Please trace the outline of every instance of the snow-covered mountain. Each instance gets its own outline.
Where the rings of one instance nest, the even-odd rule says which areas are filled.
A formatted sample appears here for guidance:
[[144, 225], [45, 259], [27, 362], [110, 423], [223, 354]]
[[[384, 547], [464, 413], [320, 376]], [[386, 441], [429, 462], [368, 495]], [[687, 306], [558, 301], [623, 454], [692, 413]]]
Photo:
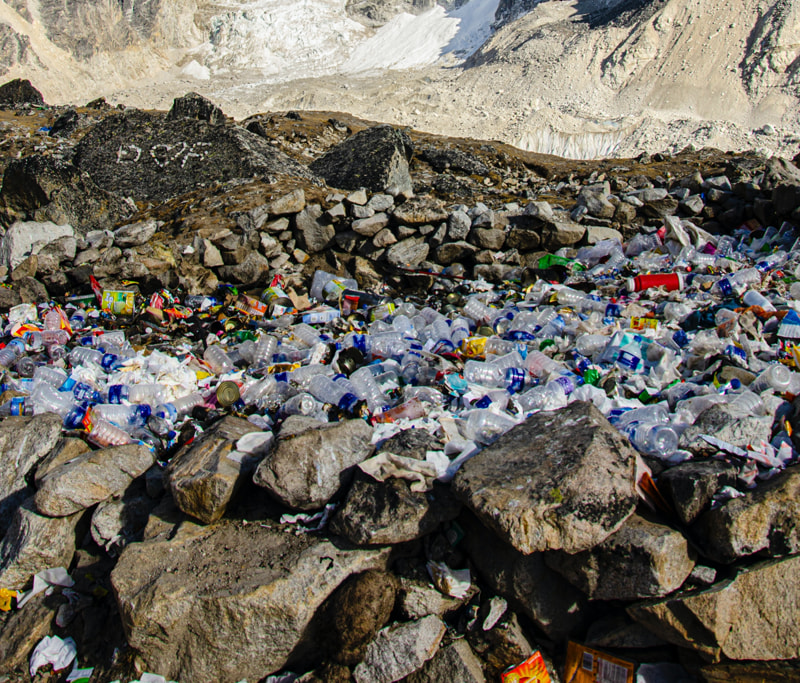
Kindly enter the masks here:
[[573, 156], [612, 155], [704, 144], [729, 148], [758, 147], [793, 155], [800, 140], [800, 0], [187, 0], [0, 0], [0, 78], [29, 77], [52, 103], [79, 101], [101, 96], [139, 106], [167, 106], [173, 97], [193, 89], [212, 98], [234, 117], [269, 109], [330, 109], [446, 134], [498, 139], [529, 149]]

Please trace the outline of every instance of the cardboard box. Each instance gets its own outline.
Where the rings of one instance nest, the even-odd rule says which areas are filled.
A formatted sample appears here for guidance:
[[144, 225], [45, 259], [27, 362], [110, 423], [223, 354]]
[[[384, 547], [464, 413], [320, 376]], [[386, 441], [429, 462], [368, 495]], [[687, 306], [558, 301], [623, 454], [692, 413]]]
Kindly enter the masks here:
[[634, 683], [635, 664], [571, 641], [568, 644], [567, 657], [564, 676], [565, 683]]

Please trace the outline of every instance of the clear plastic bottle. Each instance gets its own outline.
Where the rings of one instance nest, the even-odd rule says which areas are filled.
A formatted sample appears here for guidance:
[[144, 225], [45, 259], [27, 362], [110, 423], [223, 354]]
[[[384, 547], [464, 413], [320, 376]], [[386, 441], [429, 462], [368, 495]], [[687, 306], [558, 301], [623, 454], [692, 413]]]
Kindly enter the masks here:
[[355, 280], [338, 276], [318, 269], [315, 273], [309, 292], [310, 296], [320, 301], [338, 301], [342, 291], [349, 289], [358, 290], [358, 284]]
[[128, 432], [135, 428], [143, 427], [146, 423], [151, 414], [151, 410], [150, 406], [145, 404], [137, 405], [105, 404], [98, 404], [93, 407], [93, 414], [106, 421], [113, 423]]
[[0, 350], [0, 367], [7, 368], [11, 367], [16, 361], [25, 351], [25, 343], [20, 339], [15, 338], [9, 341], [4, 348]]
[[93, 345], [96, 347], [105, 349], [106, 351], [113, 352], [112, 349], [118, 349], [122, 347], [126, 344], [126, 339], [125, 332], [120, 329], [105, 331], [103, 333], [98, 335], [93, 338]]
[[128, 444], [134, 442], [133, 438], [126, 432], [122, 429], [102, 419], [98, 419], [92, 418], [91, 424], [91, 428], [88, 432], [88, 439], [96, 445], [103, 447], [118, 446]]
[[16, 397], [0, 405], [0, 416], [29, 416], [34, 414], [34, 408], [30, 399], [31, 398], [20, 397]]
[[167, 403], [163, 403], [157, 406], [153, 414], [158, 417], [166, 419], [173, 423], [184, 416], [190, 413], [194, 407], [202, 405], [205, 401], [203, 395], [199, 392], [192, 392], [192, 393]]
[[279, 413], [282, 417], [292, 415], [313, 415], [321, 409], [321, 405], [310, 393], [302, 392], [290, 398], [282, 404]]
[[56, 362], [62, 359], [67, 357], [68, 353], [65, 345], [52, 344], [47, 347], [47, 353], [49, 358], [54, 362]]
[[246, 383], [241, 393], [241, 400], [247, 405], [257, 404], [277, 392], [277, 381], [273, 375], [269, 374], [260, 379]]
[[35, 414], [50, 412], [58, 413], [62, 418], [68, 414], [75, 406], [73, 394], [69, 392], [60, 392], [55, 387], [50, 384], [42, 382], [35, 387], [32, 393], [31, 398]]
[[427, 411], [425, 403], [419, 397], [415, 397], [372, 418], [373, 422], [382, 423], [394, 422], [400, 419], [415, 419], [426, 416]]
[[676, 451], [678, 443], [678, 434], [671, 426], [659, 423], [636, 422], [629, 424], [625, 431], [634, 447], [643, 454], [666, 459]]
[[321, 338], [317, 330], [305, 323], [296, 324], [292, 329], [292, 337], [304, 345], [310, 347], [314, 346], [320, 342]]
[[487, 445], [491, 443], [515, 426], [516, 422], [510, 417], [487, 409], [477, 409], [470, 411], [466, 421], [465, 434], [468, 438], [482, 444]]
[[321, 402], [333, 405], [344, 411], [350, 412], [355, 408], [359, 401], [358, 397], [348, 391], [342, 386], [333, 381], [331, 378], [323, 375], [314, 375], [308, 383], [308, 392]]
[[742, 302], [747, 306], [754, 306], [762, 308], [764, 311], [773, 312], [777, 310], [770, 300], [760, 292], [751, 289], [746, 291], [742, 297]]
[[480, 324], [484, 324], [490, 321], [498, 314], [498, 310], [490, 307], [475, 297], [471, 297], [465, 304], [462, 311], [464, 315]]
[[34, 390], [41, 384], [48, 384], [57, 389], [61, 387], [68, 378], [67, 373], [63, 370], [54, 366], [42, 365], [36, 368], [33, 376]]
[[73, 331], [84, 329], [86, 325], [87, 315], [85, 310], [80, 308], [75, 310], [69, 318], [69, 323]]
[[164, 387], [156, 383], [143, 383], [132, 385], [110, 385], [107, 390], [108, 403], [113, 404], [119, 404], [126, 402], [137, 404], [146, 404], [152, 406], [158, 405], [163, 402], [164, 396]]
[[578, 336], [575, 342], [575, 348], [579, 354], [591, 358], [600, 353], [604, 350], [609, 340], [608, 336], [597, 334], [583, 334]]
[[[321, 375], [330, 377], [334, 374], [331, 365], [311, 364], [310, 365], [302, 366], [287, 374], [286, 380], [299, 387], [304, 390], [308, 390], [308, 386], [311, 380], [315, 377]], [[280, 376], [276, 376], [276, 379], [284, 379]]]
[[745, 289], [748, 285], [753, 284], [760, 283], [761, 279], [761, 273], [755, 268], [747, 268], [721, 278], [713, 285], [712, 290], [724, 296], [729, 296], [737, 294]]
[[554, 410], [566, 406], [568, 401], [567, 395], [562, 383], [554, 381], [543, 385], [536, 386], [523, 393], [518, 396], [517, 400], [524, 410], [527, 412], [543, 410]]
[[68, 343], [70, 336], [66, 330], [58, 329], [52, 330], [43, 330], [41, 333], [41, 341], [44, 346], [50, 346], [54, 344], [63, 345]]
[[217, 344], [212, 344], [207, 347], [203, 355], [203, 359], [209, 366], [215, 374], [222, 375], [234, 369], [234, 365], [227, 353]]
[[785, 392], [790, 386], [792, 377], [791, 372], [787, 367], [781, 364], [776, 363], [770, 365], [763, 371], [758, 376], [749, 386], [750, 391], [760, 394], [770, 388], [779, 393]]
[[92, 364], [102, 367], [102, 364], [104, 353], [96, 349], [85, 347], [76, 347], [70, 352], [69, 359], [70, 363], [73, 367]]
[[472, 384], [477, 384], [488, 387], [500, 387], [504, 380], [504, 370], [494, 363], [470, 360], [466, 362], [463, 372], [463, 378]]
[[524, 367], [529, 373], [541, 379], [553, 374], [558, 374], [561, 368], [558, 362], [555, 361], [540, 351], [539, 350], [529, 351], [524, 361]]
[[764, 415], [766, 411], [763, 401], [760, 396], [752, 391], [746, 390], [739, 393], [726, 394], [729, 398], [729, 406], [736, 412], [744, 416], [755, 416]]
[[256, 367], [271, 364], [273, 356], [276, 352], [278, 347], [277, 339], [273, 336], [264, 334], [260, 336], [255, 345], [252, 364]]
[[362, 367], [351, 374], [350, 379], [355, 390], [356, 395], [361, 399], [366, 401], [368, 408], [372, 413], [379, 412], [388, 407], [391, 403], [387, 395], [383, 392], [370, 371], [367, 367]]
[[24, 355], [15, 362], [14, 368], [19, 377], [32, 377], [37, 367], [36, 362], [30, 356]]
[[783, 251], [777, 251], [758, 260], [755, 265], [755, 268], [762, 273], [765, 273], [776, 268], [777, 268], [787, 261], [788, 257], [787, 253]]

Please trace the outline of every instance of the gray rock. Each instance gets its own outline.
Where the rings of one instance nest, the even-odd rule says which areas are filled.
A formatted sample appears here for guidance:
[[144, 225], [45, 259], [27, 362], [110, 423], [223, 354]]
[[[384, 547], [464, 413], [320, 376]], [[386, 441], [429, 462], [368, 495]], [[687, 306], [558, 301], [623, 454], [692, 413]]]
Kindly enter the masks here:
[[17, 78], [3, 84], [0, 88], [0, 106], [8, 107], [9, 106], [13, 107], [27, 104], [35, 106], [42, 106], [45, 104], [41, 92], [36, 89], [28, 79], [21, 79]]
[[604, 194], [600, 192], [582, 191], [579, 195], [578, 201], [586, 207], [590, 215], [600, 218], [613, 218], [615, 211], [615, 206], [610, 202]]
[[353, 676], [356, 683], [389, 683], [397, 681], [421, 668], [436, 652], [446, 629], [445, 624], [437, 617], [432, 615], [415, 622], [392, 625], [380, 631], [367, 649], [364, 659], [354, 670]]
[[386, 212], [394, 206], [394, 196], [387, 194], [379, 193], [372, 196], [366, 205], [375, 212]]
[[737, 468], [731, 464], [721, 460], [702, 460], [682, 463], [663, 472], [658, 478], [658, 489], [669, 499], [681, 522], [686, 525], [691, 524], [709, 505], [714, 495], [725, 486], [735, 486], [737, 479]]
[[679, 203], [679, 209], [685, 213], [692, 215], [697, 215], [701, 213], [705, 205], [703, 198], [699, 195], [691, 195]]
[[19, 590], [23, 589], [35, 573], [54, 567], [69, 567], [76, 545], [75, 528], [80, 518], [79, 514], [57, 518], [42, 516], [35, 511], [32, 500], [28, 499], [15, 512], [10, 525], [0, 547], [0, 585], [5, 588]]
[[519, 250], [521, 252], [533, 251], [539, 249], [542, 244], [542, 238], [539, 230], [529, 226], [517, 225], [512, 224], [510, 231], [506, 234], [505, 247]]
[[682, 534], [666, 526], [654, 523], [634, 514], [613, 534], [600, 544], [589, 550], [571, 555], [560, 551], [551, 552], [546, 555], [547, 564], [561, 574], [591, 599], [602, 600], [631, 600], [668, 595], [682, 585], [694, 567], [694, 561], [690, 558], [688, 544]]
[[70, 515], [91, 506], [125, 490], [133, 480], [145, 472], [155, 462], [155, 454], [139, 443], [102, 449], [82, 454], [73, 460], [53, 469], [40, 480], [39, 488], [34, 497], [36, 508], [42, 514], [57, 517]]
[[416, 539], [431, 533], [442, 523], [457, 518], [461, 506], [446, 487], [438, 487], [428, 492], [412, 492], [406, 480], [392, 478], [379, 482], [365, 475], [358, 475], [352, 484], [343, 505], [337, 512], [331, 523], [332, 532], [343, 536], [356, 545], [391, 545]]
[[225, 116], [221, 109], [206, 98], [194, 92], [190, 92], [183, 96], [174, 99], [172, 107], [167, 115], [167, 119], [173, 120], [183, 118], [187, 118], [205, 121], [212, 124], [216, 124], [224, 122]]
[[559, 548], [572, 553], [593, 547], [617, 530], [633, 512], [638, 499], [635, 489], [636, 454], [627, 439], [618, 432], [591, 403], [575, 402], [560, 410], [537, 413], [499, 438], [496, 442], [465, 463], [455, 476], [452, 486], [457, 496], [476, 513], [482, 522], [524, 554]]
[[462, 263], [472, 261], [479, 250], [474, 245], [461, 241], [459, 242], [446, 242], [437, 248], [435, 257], [437, 262], [446, 266], [458, 262]]
[[663, 647], [668, 644], [665, 641], [633, 621], [624, 614], [615, 614], [592, 623], [588, 629], [584, 644], [597, 649], [613, 648], [636, 649]]
[[679, 443], [680, 447], [690, 450], [697, 455], [713, 455], [718, 451], [717, 447], [704, 440], [701, 435], [709, 435], [738, 447], [745, 448], [749, 443], [761, 440], [769, 441], [771, 437], [772, 424], [773, 420], [772, 416], [743, 416], [733, 410], [725, 404], [716, 404], [703, 411], [691, 426], [687, 428], [681, 436]]
[[425, 429], [406, 429], [381, 442], [377, 449], [377, 453], [387, 452], [409, 458], [420, 460], [425, 460], [428, 450], [443, 450], [443, 442]]
[[148, 220], [126, 225], [115, 230], [113, 234], [114, 238], [114, 244], [121, 248], [143, 245], [149, 241], [159, 228], [159, 223], [154, 220]]
[[74, 237], [74, 231], [71, 225], [57, 225], [51, 222], [42, 222], [28, 221], [14, 223], [6, 232], [0, 241], [0, 263], [12, 269], [16, 267], [32, 254], [37, 254], [46, 247], [49, 242], [61, 237]]
[[246, 434], [260, 430], [256, 426], [244, 419], [228, 416], [215, 424], [198, 439], [183, 447], [171, 461], [166, 471], [172, 496], [177, 506], [185, 513], [209, 524], [221, 518], [245, 476], [251, 473], [257, 462], [236, 452], [236, 442]]
[[283, 253], [281, 243], [271, 235], [267, 233], [261, 233], [259, 239], [260, 251], [266, 258], [271, 259], [276, 257]]
[[353, 205], [350, 208], [350, 214], [353, 219], [357, 220], [361, 219], [368, 218], [375, 215], [375, 210], [367, 206]]
[[34, 482], [36, 487], [39, 487], [44, 476], [53, 469], [62, 465], [85, 453], [91, 451], [90, 447], [82, 438], [62, 437], [56, 444], [47, 456], [40, 461], [36, 467]]
[[256, 251], [249, 251], [243, 261], [237, 265], [232, 265], [219, 267], [218, 271], [220, 278], [224, 281], [229, 282], [240, 283], [252, 286], [257, 286], [264, 283], [267, 280], [269, 271], [269, 260]]
[[60, 417], [52, 412], [32, 417], [7, 417], [0, 424], [0, 452], [4, 454], [0, 461], [0, 533], [5, 533], [14, 511], [21, 502], [33, 493], [27, 482], [29, 476], [40, 462], [55, 448], [61, 435], [62, 421]]
[[397, 239], [393, 233], [389, 228], [384, 228], [373, 237], [372, 242], [376, 248], [381, 249], [397, 243]]
[[455, 610], [463, 605], [463, 600], [445, 595], [429, 583], [404, 577], [401, 577], [401, 586], [398, 604], [398, 608], [405, 619], [412, 620], [420, 619], [429, 615], [436, 615], [442, 618], [448, 612]]
[[555, 251], [564, 247], [569, 247], [577, 243], [582, 240], [586, 232], [586, 227], [570, 220], [557, 220], [542, 230], [542, 246], [551, 251]]
[[476, 229], [471, 232], [470, 237], [480, 247], [494, 251], [498, 251], [503, 248], [506, 240], [506, 235], [505, 231], [498, 229]]
[[309, 510], [323, 507], [339, 489], [352, 475], [351, 467], [368, 458], [374, 448], [371, 443], [372, 429], [364, 420], [355, 419], [342, 421], [319, 428], [307, 430], [293, 437], [286, 436], [282, 431], [274, 449], [259, 465], [254, 476], [254, 483], [266, 488], [272, 496], [284, 504], [297, 509]]
[[464, 530], [463, 547], [479, 574], [487, 583], [492, 590], [514, 602], [536, 625], [553, 640], [561, 641], [580, 627], [586, 615], [586, 598], [561, 576], [546, 565], [544, 552], [524, 555], [500, 539], [470, 515], [464, 514], [459, 519], [459, 524]]
[[703, 513], [696, 521], [692, 530], [698, 541], [698, 548], [706, 556], [718, 562], [727, 563], [758, 552], [771, 556], [800, 553], [800, 530], [797, 523], [800, 518], [800, 468], [793, 467], [769, 480], [758, 484], [756, 489], [740, 498], [731, 499], [719, 507]]
[[381, 192], [394, 185], [402, 193], [412, 193], [412, 185], [409, 169], [409, 162], [414, 148], [410, 139], [406, 134], [387, 125], [381, 125], [360, 131], [329, 151], [310, 165], [310, 169], [325, 180], [329, 186], [345, 190], [356, 190], [364, 188], [372, 192]]
[[434, 197], [424, 196], [412, 197], [394, 208], [393, 215], [398, 222], [416, 226], [428, 223], [439, 223], [448, 220], [448, 213], [443, 203]]
[[345, 199], [345, 201], [352, 205], [356, 205], [361, 206], [367, 204], [368, 199], [367, 192], [362, 188], [350, 193]]
[[[263, 218], [270, 217], [285, 216], [301, 212], [306, 207], [306, 199], [304, 191], [301, 187], [294, 190], [271, 201], [267, 204], [259, 208], [262, 212]], [[261, 227], [256, 219], [256, 229]]]
[[454, 211], [447, 217], [448, 233], [448, 237], [452, 240], [456, 241], [461, 240], [465, 240], [469, 234], [472, 226], [471, 220], [467, 213], [462, 211]]
[[43, 594], [35, 596], [21, 609], [12, 611], [3, 622], [3, 627], [0, 631], [0, 674], [11, 674], [27, 668], [30, 655], [37, 644], [46, 636], [53, 633], [53, 621], [56, 614], [56, 607], [53, 600]]
[[[526, 660], [536, 648], [528, 639], [524, 633], [516, 614], [507, 612], [499, 623], [489, 630], [473, 629], [467, 632], [467, 639], [475, 653], [479, 653], [483, 666], [483, 671], [487, 680], [492, 681], [502, 680], [502, 674], [508, 669]], [[547, 656], [543, 654], [552, 683], [560, 683], [555, 669]]]
[[418, 266], [427, 258], [430, 248], [423, 238], [413, 238], [413, 237], [401, 241], [389, 248], [386, 253], [386, 258], [389, 263], [395, 266], [402, 267], [414, 268]]
[[617, 240], [621, 243], [624, 241], [622, 234], [618, 230], [604, 226], [588, 225], [585, 230], [586, 243], [589, 245], [594, 245], [601, 241], [610, 239]]
[[38, 253], [40, 261], [44, 257], [51, 257], [59, 264], [66, 260], [71, 260], [75, 258], [77, 251], [77, 238], [68, 235], [53, 240], [46, 244]]
[[433, 657], [418, 671], [407, 677], [407, 683], [439, 683], [443, 681], [459, 681], [459, 683], [482, 683], [486, 681], [481, 666], [481, 662], [464, 639], [459, 639], [445, 647], [439, 649]]
[[389, 550], [341, 550], [324, 539], [285, 533], [281, 528], [262, 523], [224, 521], [204, 527], [184, 522], [172, 533], [167, 529], [153, 540], [127, 545], [110, 577], [129, 644], [138, 651], [144, 667], [174, 679], [198, 681], [257, 679], [283, 668], [318, 608], [348, 576], [371, 569], [385, 568]]
[[316, 253], [324, 250], [329, 247], [335, 235], [335, 230], [332, 225], [322, 223], [319, 219], [322, 217], [322, 208], [316, 204], [308, 206], [296, 216], [295, 220], [297, 229], [303, 239], [307, 253]]
[[389, 224], [389, 216], [384, 213], [376, 213], [373, 216], [353, 221], [352, 227], [353, 231], [362, 236], [372, 237]]
[[786, 607], [796, 605], [800, 596], [800, 555], [778, 561], [768, 561], [741, 572], [734, 579], [724, 581], [707, 590], [689, 593], [657, 601], [633, 605], [626, 610], [632, 618], [663, 639], [671, 643], [697, 651], [704, 657], [717, 661], [722, 656], [735, 660], [752, 660], [795, 659], [800, 657], [800, 627], [797, 610]]
[[147, 495], [143, 482], [141, 486], [132, 486], [120, 496], [112, 498], [99, 504], [92, 515], [90, 531], [92, 538], [98, 546], [102, 547], [113, 556], [118, 555], [126, 545], [132, 542], [140, 541], [149, 517], [158, 502]]

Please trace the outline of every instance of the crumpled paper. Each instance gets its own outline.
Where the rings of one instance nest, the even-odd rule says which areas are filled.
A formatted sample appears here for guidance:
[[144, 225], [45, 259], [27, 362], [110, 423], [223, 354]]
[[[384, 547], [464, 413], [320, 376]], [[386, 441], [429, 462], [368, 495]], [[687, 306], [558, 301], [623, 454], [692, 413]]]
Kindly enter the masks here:
[[59, 671], [64, 669], [71, 664], [77, 655], [77, 649], [75, 641], [71, 638], [67, 638], [63, 640], [57, 636], [45, 636], [36, 646], [31, 656], [29, 669], [31, 677], [35, 676], [37, 671], [41, 668], [48, 665], [52, 665], [54, 671]]
[[374, 479], [382, 482], [391, 477], [403, 479], [410, 481], [410, 489], [414, 492], [424, 492], [432, 489], [434, 480], [438, 477], [440, 473], [436, 466], [429, 462], [401, 456], [388, 452], [383, 452], [360, 463], [359, 468]]
[[40, 593], [55, 586], [67, 587], [68, 588], [74, 586], [74, 581], [63, 567], [58, 567], [41, 571], [34, 576], [32, 589], [24, 594], [18, 596], [17, 605], [18, 609], [24, 606], [31, 598]]

